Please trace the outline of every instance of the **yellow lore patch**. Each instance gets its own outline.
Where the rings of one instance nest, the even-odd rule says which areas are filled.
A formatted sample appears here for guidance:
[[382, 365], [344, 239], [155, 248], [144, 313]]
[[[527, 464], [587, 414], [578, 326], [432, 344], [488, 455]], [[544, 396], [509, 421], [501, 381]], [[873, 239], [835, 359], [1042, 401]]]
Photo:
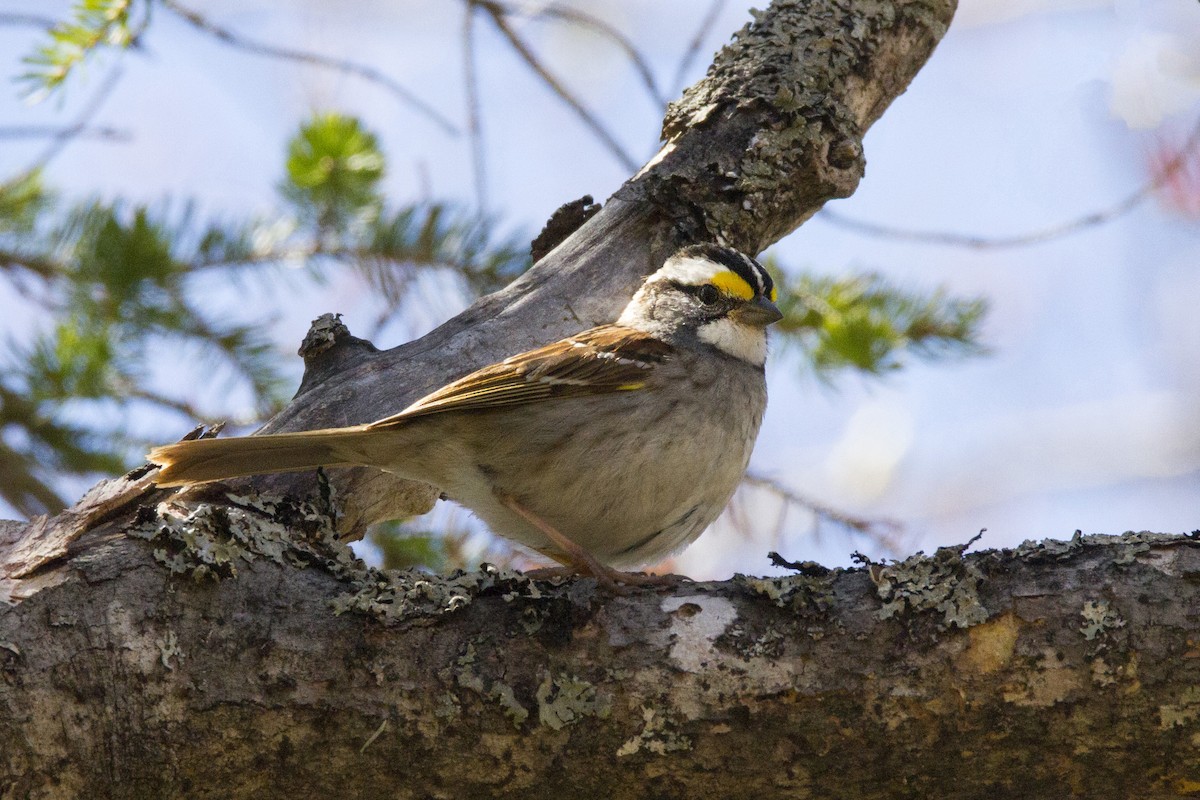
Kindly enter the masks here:
[[733, 271], [726, 270], [718, 272], [710, 278], [710, 282], [723, 292], [729, 295], [745, 300], [752, 300], [756, 291], [744, 279]]

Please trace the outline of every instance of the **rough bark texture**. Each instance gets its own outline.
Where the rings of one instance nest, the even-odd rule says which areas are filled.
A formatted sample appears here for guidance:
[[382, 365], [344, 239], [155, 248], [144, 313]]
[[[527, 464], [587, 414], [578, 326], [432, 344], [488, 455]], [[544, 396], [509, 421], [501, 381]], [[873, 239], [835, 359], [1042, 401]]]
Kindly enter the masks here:
[[[152, 546], [122, 536], [76, 555], [68, 579], [0, 613], [0, 797], [76, 797], [647, 798], [816, 797], [829, 798], [1144, 798], [1194, 796], [1200, 789], [1200, 541], [1148, 534], [1080, 538], [965, 556], [958, 547], [893, 565], [773, 580], [743, 579], [612, 598], [584, 579], [558, 589], [494, 571], [426, 581], [359, 573], [334, 552], [297, 536], [271, 548], [269, 517], [216, 519], [143, 514], [138, 535], [153, 536]], [[221, 528], [252, 532], [244, 550], [218, 535]], [[223, 540], [231, 563], [211, 557]]]
[[[584, 579], [557, 588], [493, 570], [441, 578], [367, 572], [326, 536], [429, 507], [436, 491], [364, 469], [332, 474], [330, 486], [293, 476], [178, 494], [151, 489], [146, 471], [99, 486], [64, 516], [0, 526], [0, 797], [414, 797], [832, 797], [1163, 796], [1195, 791], [1200, 721], [1192, 611], [1200, 554], [1192, 540], [1085, 542], [962, 558], [956, 550], [890, 567], [772, 581], [743, 580], [612, 598]], [[487, 362], [615, 317], [640, 280], [681, 243], [717, 238], [754, 253], [800, 224], [828, 199], [851, 193], [863, 171], [861, 135], [924, 63], [952, 17], [954, 0], [776, 0], [717, 57], [708, 77], [673, 106], [663, 127], [668, 144], [657, 158], [521, 279], [420, 340], [384, 352], [352, 336], [332, 317], [321, 318], [302, 348], [307, 374], [293, 403], [266, 429], [288, 430], [360, 423], [393, 412], [428, 390]]]

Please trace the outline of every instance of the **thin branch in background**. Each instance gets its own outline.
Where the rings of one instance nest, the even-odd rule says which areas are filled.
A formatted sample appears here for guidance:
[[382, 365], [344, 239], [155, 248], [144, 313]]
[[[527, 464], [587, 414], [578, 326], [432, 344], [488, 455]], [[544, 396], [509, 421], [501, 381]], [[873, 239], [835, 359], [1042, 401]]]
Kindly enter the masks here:
[[533, 4], [527, 7], [508, 5], [497, 3], [503, 7], [508, 14], [519, 14], [533, 18], [543, 17], [558, 20], [589, 29], [611, 41], [624, 52], [646, 88], [651, 99], [658, 106], [665, 109], [668, 99], [659, 88], [648, 61], [628, 37], [607, 22], [589, 13], [554, 3], [542, 5]]
[[508, 23], [504, 7], [490, 0], [468, 0], [468, 4], [482, 8], [488, 13], [497, 28], [526, 63], [559, 98], [571, 108], [586, 126], [627, 170], [634, 171], [640, 165], [624, 149], [599, 119], [589, 110], [545, 67]]
[[711, 31], [725, 4], [725, 0], [713, 0], [710, 6], [683, 55], [677, 68], [676, 73], [670, 85], [673, 95], [677, 95], [682, 92], [687, 75], [693, 64], [705, 39]]
[[25, 126], [8, 126], [0, 127], [0, 139], [50, 139], [57, 140], [75, 138], [103, 140], [115, 142], [127, 142], [133, 138], [128, 131], [106, 126], [79, 126], [60, 127], [41, 125], [27, 125]]
[[55, 137], [50, 143], [21, 174], [31, 174], [42, 169], [61, 153], [68, 144], [89, 128], [91, 122], [116, 87], [123, 74], [122, 68], [117, 63], [105, 76], [100, 85], [81, 110], [74, 123], [63, 129], [62, 135]]
[[41, 28], [46, 31], [52, 30], [58, 22], [53, 18], [34, 14], [14, 13], [6, 13], [0, 13], [0, 26], [25, 26]]
[[1064, 237], [1094, 227], [1109, 223], [1130, 212], [1170, 181], [1175, 174], [1187, 163], [1190, 154], [1200, 143], [1200, 122], [1198, 122], [1174, 156], [1164, 162], [1153, 178], [1140, 188], [1118, 203], [1106, 209], [1088, 214], [1073, 220], [1030, 233], [1003, 237], [991, 237], [932, 231], [911, 231], [849, 218], [825, 208], [818, 212], [817, 217], [825, 221], [850, 230], [876, 237], [981, 250], [987, 250], [1029, 246]]
[[140, 400], [177, 413], [193, 422], [200, 421], [212, 421], [215, 417], [205, 413], [195, 406], [185, 401], [163, 395], [129, 384], [120, 388], [128, 397]]
[[[743, 485], [763, 489], [777, 496], [786, 504], [803, 508], [816, 516], [818, 525], [822, 521], [832, 523], [866, 537], [890, 553], [900, 552], [902, 544], [903, 524], [894, 519], [860, 517], [828, 506], [798, 492], [776, 480], [751, 472], [744, 476]], [[778, 523], [782, 525], [782, 515]]]
[[22, 270], [37, 276], [46, 282], [61, 275], [66, 271], [66, 265], [60, 263], [43, 256], [0, 249], [0, 270]]
[[352, 61], [294, 49], [261, 43], [235, 33], [212, 22], [199, 13], [183, 6], [173, 0], [163, 0], [162, 5], [178, 15], [194, 27], [237, 49], [254, 54], [330, 69], [361, 78], [384, 88], [409, 107], [428, 118], [449, 134], [457, 137], [461, 132], [458, 126], [397, 81], [372, 66]]
[[476, 43], [474, 32], [476, 7], [471, 3], [466, 3], [462, 30], [463, 44], [464, 76], [468, 120], [467, 128], [472, 159], [476, 212], [479, 219], [485, 219], [487, 212], [487, 175], [480, 108], [480, 96], [476, 57]]

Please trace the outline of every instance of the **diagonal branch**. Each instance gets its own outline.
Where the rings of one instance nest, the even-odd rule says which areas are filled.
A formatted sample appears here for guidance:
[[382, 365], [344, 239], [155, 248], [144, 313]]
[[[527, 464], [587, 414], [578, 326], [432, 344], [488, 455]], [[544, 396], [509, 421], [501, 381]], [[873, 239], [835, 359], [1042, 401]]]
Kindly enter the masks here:
[[465, 91], [467, 106], [467, 128], [471, 151], [473, 179], [475, 194], [476, 213], [481, 220], [487, 214], [487, 179], [486, 156], [482, 132], [482, 120], [480, 108], [480, 93], [476, 58], [475, 15], [476, 7], [469, 2], [465, 7], [462, 34]]
[[21, 174], [27, 175], [42, 169], [62, 152], [74, 139], [79, 137], [88, 127], [115, 89], [123, 74], [123, 70], [118, 63], [105, 76], [102, 82], [77, 116], [75, 122], [63, 129]]
[[818, 520], [825, 520], [866, 537], [890, 553], [901, 553], [903, 524], [895, 519], [885, 518], [872, 518], [855, 515], [832, 507], [797, 491], [779, 481], [760, 474], [750, 472], [743, 477], [743, 485], [763, 489], [778, 497], [787, 504], [805, 509], [815, 515]]
[[489, 15], [497, 28], [526, 63], [559, 98], [572, 109], [584, 124], [626, 170], [636, 170], [639, 163], [629, 155], [599, 118], [582, 103], [541, 61], [508, 23], [504, 6], [490, 0], [468, 0], [469, 4], [484, 9]]
[[555, 3], [540, 5], [535, 4], [528, 8], [500, 3], [496, 3], [508, 14], [521, 14], [533, 17], [542, 17], [555, 19], [589, 29], [608, 39], [624, 52], [634, 69], [645, 86], [650, 97], [655, 104], [664, 109], [669, 100], [658, 86], [647, 59], [637, 48], [629, 38], [616, 28], [602, 19], [586, 12]]
[[58, 140], [76, 138], [82, 138], [121, 142], [131, 141], [132, 136], [128, 131], [108, 126], [89, 126], [77, 124], [65, 127], [43, 125], [6, 126], [0, 127], [0, 139], [48, 139]]
[[5, 12], [0, 14], [0, 26], [25, 26], [41, 28], [46, 31], [52, 30], [58, 22], [54, 18], [34, 14]]
[[163, 6], [175, 13], [196, 28], [209, 34], [231, 47], [257, 55], [290, 61], [333, 70], [361, 78], [384, 88], [409, 107], [428, 118], [449, 134], [456, 136], [461, 132], [458, 126], [399, 82], [374, 67], [353, 61], [295, 49], [258, 42], [214, 23], [199, 13], [184, 6], [174, 0], [163, 0]]
[[687, 74], [695, 60], [704, 39], [711, 30], [725, 4], [725, 0], [713, 0], [708, 10], [692, 38], [677, 67], [675, 75], [670, 85], [673, 95], [683, 90]]
[[[863, 173], [861, 137], [929, 57], [954, 13], [954, 0], [925, 0], [894, 8], [868, 0], [777, 0], [722, 49], [708, 75], [668, 109], [664, 130], [668, 143], [658, 158], [634, 176], [597, 212], [509, 287], [481, 299], [458, 316], [416, 341], [381, 352], [335, 341], [326, 355], [306, 359], [306, 376], [294, 401], [262, 429], [265, 434], [368, 422], [394, 412], [417, 397], [473, 369], [593, 325], [612, 321], [643, 279], [682, 243], [719, 240], [755, 254], [805, 221], [830, 198], [850, 195]], [[427, 510], [430, 496], [418, 486], [369, 469], [339, 474], [332, 479], [340, 495], [354, 503], [338, 526], [346, 535], [357, 535], [364, 525]], [[309, 492], [311, 476], [291, 475], [254, 479], [259, 488], [290, 493]], [[481, 0], [472, 0], [496, 18], [501, 11]]]

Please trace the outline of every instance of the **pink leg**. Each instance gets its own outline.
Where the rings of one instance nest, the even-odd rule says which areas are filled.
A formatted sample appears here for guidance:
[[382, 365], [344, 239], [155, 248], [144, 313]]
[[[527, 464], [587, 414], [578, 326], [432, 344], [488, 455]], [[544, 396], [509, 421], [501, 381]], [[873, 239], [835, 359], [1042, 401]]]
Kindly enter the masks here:
[[[619, 571], [601, 563], [587, 551], [535, 514], [526, 509], [510, 496], [496, 492], [497, 498], [508, 508], [542, 532], [552, 544], [566, 556], [565, 565], [580, 574], [590, 574], [602, 585], [615, 592], [620, 592], [617, 584], [659, 586], [676, 585], [680, 580], [680, 576], [668, 575], [652, 575]], [[533, 572], [555, 572], [551, 570], [538, 570]], [[565, 559], [555, 557], [561, 561]]]

